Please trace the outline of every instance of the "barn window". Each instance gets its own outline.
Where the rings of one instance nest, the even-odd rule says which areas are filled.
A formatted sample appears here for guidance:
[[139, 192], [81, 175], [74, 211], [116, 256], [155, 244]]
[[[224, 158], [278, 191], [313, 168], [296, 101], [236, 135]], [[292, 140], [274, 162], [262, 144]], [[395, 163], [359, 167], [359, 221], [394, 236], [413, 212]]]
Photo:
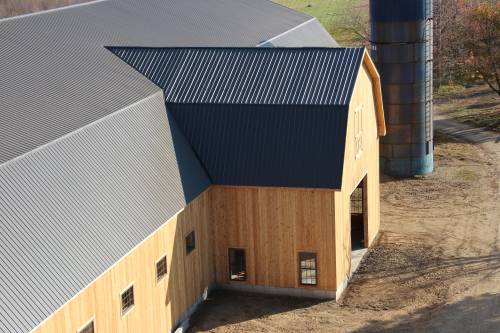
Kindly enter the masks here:
[[92, 320], [86, 324], [81, 328], [76, 332], [78, 333], [93, 333], [95, 332], [94, 327], [94, 321]]
[[317, 268], [316, 253], [308, 252], [299, 252], [299, 263], [300, 285], [317, 285]]
[[229, 260], [230, 276], [230, 280], [235, 281], [246, 281], [246, 266], [245, 249], [234, 249], [230, 248], [229, 251]]
[[124, 315], [133, 308], [134, 304], [134, 292], [133, 285], [129, 287], [126, 290], [121, 293], [121, 301], [122, 315]]
[[362, 148], [363, 126], [363, 105], [359, 105], [355, 110], [354, 115], [354, 137], [355, 145], [354, 149], [355, 153], [355, 159], [358, 159], [362, 153]]
[[157, 282], [159, 281], [166, 275], [167, 271], [167, 260], [166, 256], [164, 256], [156, 262], [156, 274]]
[[188, 254], [192, 252], [195, 248], [195, 235], [194, 231], [191, 231], [186, 237], [186, 254]]

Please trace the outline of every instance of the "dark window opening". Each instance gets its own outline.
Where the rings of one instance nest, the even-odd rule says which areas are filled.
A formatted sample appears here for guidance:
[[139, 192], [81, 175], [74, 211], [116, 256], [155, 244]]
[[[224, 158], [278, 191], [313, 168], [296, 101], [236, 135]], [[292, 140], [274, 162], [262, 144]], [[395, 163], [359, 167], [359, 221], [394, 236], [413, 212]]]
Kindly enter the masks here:
[[353, 192], [351, 195], [350, 203], [351, 219], [351, 242], [352, 250], [357, 250], [365, 248], [365, 211], [366, 209], [364, 187], [365, 180], [363, 180]]
[[94, 323], [92, 320], [91, 322], [87, 324], [79, 330], [78, 329], [78, 333], [94, 333]]
[[245, 250], [241, 249], [229, 249], [229, 260], [230, 276], [230, 280], [235, 281], [246, 281], [246, 265]]
[[131, 286], [121, 294], [122, 311], [122, 315], [129, 311], [134, 305], [134, 293], [133, 286]]
[[167, 261], [166, 256], [163, 256], [156, 264], [156, 273], [157, 281], [160, 281], [167, 273]]
[[317, 285], [317, 270], [316, 253], [306, 252], [299, 252], [299, 256], [300, 282], [301, 285]]
[[195, 234], [193, 230], [192, 232], [187, 235], [186, 238], [186, 254], [188, 254], [192, 252], [195, 248]]

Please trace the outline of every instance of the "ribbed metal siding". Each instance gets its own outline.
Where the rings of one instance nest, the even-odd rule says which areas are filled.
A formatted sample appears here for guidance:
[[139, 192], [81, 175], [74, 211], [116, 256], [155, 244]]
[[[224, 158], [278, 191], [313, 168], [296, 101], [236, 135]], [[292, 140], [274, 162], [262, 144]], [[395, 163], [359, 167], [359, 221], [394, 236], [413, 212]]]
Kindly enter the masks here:
[[[104, 46], [252, 46], [287, 31], [312, 18], [265, 0], [110, 0], [55, 11], [0, 21], [0, 164], [27, 152], [148, 96], [159, 89], [107, 51]], [[313, 33], [320, 35], [325, 32], [318, 30]]]
[[166, 112], [171, 112], [215, 184], [232, 185], [278, 186], [316, 188], [341, 188], [348, 107], [314, 106], [231, 105], [205, 104], [174, 104], [168, 103]]
[[385, 113], [385, 118], [387, 122], [387, 135], [381, 139], [381, 168], [383, 172], [398, 176], [408, 176], [432, 172], [433, 167], [432, 138], [432, 0], [378, 0], [370, 2], [372, 53], [373, 58], [381, 75], [381, 79]]
[[3, 165], [0, 171], [0, 333], [28, 332], [86, 286], [164, 223], [209, 185], [209, 180], [189, 146], [172, 120], [167, 120], [163, 95], [159, 92], [139, 103], [49, 145]]
[[348, 105], [359, 68], [362, 61], [364, 49], [359, 48], [147, 48], [111, 48], [112, 52], [143, 74], [164, 90], [167, 103], [245, 104], [296, 105]]

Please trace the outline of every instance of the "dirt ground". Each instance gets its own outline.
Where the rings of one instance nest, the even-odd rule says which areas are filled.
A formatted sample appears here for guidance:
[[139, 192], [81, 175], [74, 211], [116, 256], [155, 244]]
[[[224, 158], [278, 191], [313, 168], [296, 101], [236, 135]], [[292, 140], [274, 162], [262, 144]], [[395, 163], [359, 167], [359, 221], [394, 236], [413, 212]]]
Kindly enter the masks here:
[[[367, 332], [500, 332], [500, 198], [499, 193], [500, 135], [481, 131], [480, 141], [476, 137], [473, 130], [452, 119], [437, 105], [438, 118], [445, 120], [436, 122], [435, 149], [435, 172], [428, 176], [406, 179], [395, 179], [383, 176], [381, 186], [381, 236], [378, 243], [370, 250], [351, 280], [341, 302], [312, 300], [223, 292], [215, 292], [193, 318], [191, 332]], [[450, 104], [441, 104], [448, 108]]]

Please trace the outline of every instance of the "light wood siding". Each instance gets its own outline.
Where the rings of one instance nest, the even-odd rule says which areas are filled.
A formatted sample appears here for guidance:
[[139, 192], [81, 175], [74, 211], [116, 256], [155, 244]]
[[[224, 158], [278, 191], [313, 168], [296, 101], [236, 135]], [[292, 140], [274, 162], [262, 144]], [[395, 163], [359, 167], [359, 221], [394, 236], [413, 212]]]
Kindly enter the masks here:
[[[213, 186], [211, 190], [211, 199], [214, 228], [216, 271], [216, 282], [223, 284], [235, 284], [244, 283], [254, 285], [290, 288], [304, 287], [299, 284], [298, 269], [298, 251], [317, 252], [318, 280], [317, 288], [332, 291], [336, 289], [335, 270], [334, 217], [334, 190], [247, 187]], [[247, 280], [243, 282], [230, 282], [228, 274], [228, 249], [233, 247], [246, 249], [246, 258]]]
[[[360, 68], [349, 109], [348, 123], [342, 184], [342, 191], [335, 194], [336, 228], [337, 278], [339, 284], [350, 274], [351, 247], [350, 228], [350, 195], [366, 174], [367, 180], [368, 228], [367, 232], [368, 238], [368, 245], [370, 245], [378, 232], [380, 220], [379, 185], [379, 143], [377, 123], [377, 116], [375, 108], [373, 82], [368, 70], [365, 65]], [[362, 141], [362, 153], [356, 158], [354, 125], [354, 114], [356, 109], [362, 105], [363, 110], [362, 127], [363, 134]]]
[[[213, 249], [211, 225], [209, 219], [209, 194], [207, 190], [130, 253], [81, 292], [34, 331], [38, 333], [74, 333], [94, 316], [96, 332], [168, 332], [172, 326], [181, 316], [203, 293], [206, 288], [214, 282]], [[120, 293], [133, 282], [135, 303], [134, 307], [122, 317], [121, 312]], [[156, 261], [165, 254], [167, 255], [167, 275], [157, 283], [156, 278]], [[196, 249], [187, 256], [185, 254], [185, 236], [194, 229], [196, 236]]]
[[[370, 244], [378, 232], [380, 220], [379, 193], [379, 145], [378, 134], [385, 131], [379, 118], [378, 133], [372, 81], [369, 71], [363, 66], [359, 72], [350, 104], [341, 190], [221, 186], [213, 186], [202, 194], [187, 207], [169, 220], [158, 230], [33, 331], [37, 333], [75, 332], [91, 318], [95, 319], [96, 332], [168, 332], [185, 311], [189, 309], [211, 284], [244, 284], [288, 288], [312, 288], [335, 291], [350, 273], [351, 248], [350, 231], [350, 194], [367, 174], [368, 220], [368, 239]], [[317, 286], [301, 286], [299, 280], [298, 251], [317, 252], [318, 275]], [[246, 250], [247, 281], [242, 282], [229, 281], [228, 248], [242, 248]], [[362, 153], [355, 158], [354, 112], [361, 104], [363, 109], [362, 130]], [[132, 282], [134, 286], [135, 307], [125, 315], [121, 315], [120, 293]], [[157, 259], [167, 254], [167, 276], [157, 283], [155, 272]], [[194, 229], [197, 249], [186, 256], [185, 236]]]

